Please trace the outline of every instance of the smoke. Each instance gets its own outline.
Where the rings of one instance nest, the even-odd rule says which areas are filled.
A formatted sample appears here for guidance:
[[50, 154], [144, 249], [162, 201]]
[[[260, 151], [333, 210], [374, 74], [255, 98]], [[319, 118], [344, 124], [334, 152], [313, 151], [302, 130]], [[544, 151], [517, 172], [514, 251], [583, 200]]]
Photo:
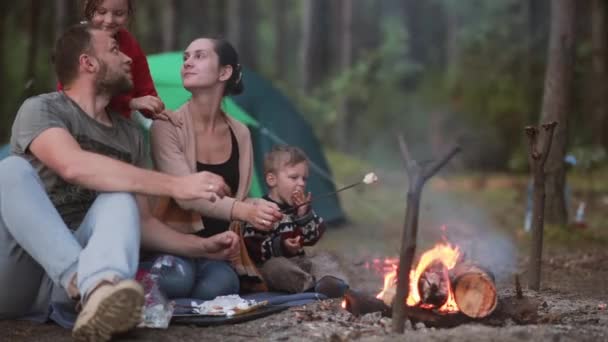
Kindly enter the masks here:
[[444, 239], [454, 245], [458, 246], [467, 259], [477, 263], [491, 271], [499, 278], [508, 277], [515, 272], [517, 259], [516, 247], [510, 235], [489, 215], [488, 211], [475, 204], [466, 194], [456, 194], [445, 191], [436, 191], [430, 190], [421, 207], [418, 241], [420, 245], [425, 246], [432, 245]]

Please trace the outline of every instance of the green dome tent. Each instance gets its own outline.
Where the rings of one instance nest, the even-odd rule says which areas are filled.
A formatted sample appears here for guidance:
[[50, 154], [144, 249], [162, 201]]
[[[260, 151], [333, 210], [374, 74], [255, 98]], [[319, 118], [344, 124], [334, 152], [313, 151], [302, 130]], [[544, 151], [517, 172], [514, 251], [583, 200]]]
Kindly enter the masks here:
[[[252, 134], [255, 167], [254, 178], [250, 195], [259, 198], [266, 189], [262, 181], [263, 172], [262, 168], [264, 155], [274, 144], [287, 144], [300, 147], [306, 152], [311, 162], [311, 170], [308, 182], [308, 189], [312, 192], [313, 196], [335, 191], [333, 178], [319, 142], [314, 135], [310, 126], [302, 117], [288, 99], [273, 87], [271, 83], [248, 69], [243, 72], [245, 90], [243, 94], [235, 97], [226, 97], [222, 105], [225, 112], [248, 126]], [[190, 93], [183, 88], [179, 72], [182, 64], [182, 54], [177, 52], [148, 55], [148, 62], [157, 91], [168, 108], [174, 109], [180, 106], [190, 97]], [[320, 199], [314, 203], [315, 211], [328, 222], [336, 222], [343, 221], [345, 217], [336, 195]]]

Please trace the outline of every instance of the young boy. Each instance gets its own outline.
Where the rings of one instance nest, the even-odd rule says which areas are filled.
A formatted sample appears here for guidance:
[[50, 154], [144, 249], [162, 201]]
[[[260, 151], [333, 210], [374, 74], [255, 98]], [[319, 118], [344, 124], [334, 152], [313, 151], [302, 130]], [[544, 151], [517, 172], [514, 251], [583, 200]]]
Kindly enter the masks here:
[[323, 234], [325, 227], [322, 218], [315, 214], [310, 205], [311, 193], [306, 193], [306, 184], [309, 171], [307, 158], [303, 151], [296, 147], [288, 146], [276, 146], [265, 156], [264, 167], [264, 177], [270, 192], [263, 199], [275, 202], [284, 214], [283, 219], [274, 225], [273, 229], [266, 231], [259, 230], [250, 225], [245, 226], [244, 237], [245, 243], [251, 257], [259, 266], [260, 271], [270, 290], [281, 291], [296, 293], [307, 291], [315, 286], [315, 280], [311, 273], [312, 264], [304, 254], [303, 246], [310, 246], [315, 244]]

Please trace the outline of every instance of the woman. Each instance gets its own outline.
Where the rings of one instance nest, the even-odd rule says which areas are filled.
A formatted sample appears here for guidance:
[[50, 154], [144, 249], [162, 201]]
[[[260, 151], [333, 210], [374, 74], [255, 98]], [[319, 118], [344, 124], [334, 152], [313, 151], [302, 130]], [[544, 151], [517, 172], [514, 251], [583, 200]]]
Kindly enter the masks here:
[[[223, 177], [231, 190], [232, 197], [224, 197], [213, 202], [207, 200], [185, 201], [173, 200], [161, 201], [156, 208], [156, 215], [166, 224], [179, 231], [209, 238], [229, 231], [230, 221], [245, 221], [262, 230], [269, 230], [282, 216], [276, 204], [260, 199], [247, 199], [253, 171], [253, 155], [250, 134], [246, 126], [226, 115], [220, 108], [223, 96], [240, 94], [243, 90], [242, 74], [236, 51], [227, 41], [220, 39], [201, 38], [193, 41], [184, 52], [184, 61], [181, 72], [184, 87], [192, 94], [192, 98], [175, 112], [174, 118], [183, 124], [180, 128], [168, 122], [155, 121], [151, 129], [152, 154], [156, 166], [160, 171], [176, 175], [185, 175], [203, 171], [213, 172]], [[177, 263], [187, 271], [192, 271], [194, 275], [173, 274], [161, 280], [161, 288], [171, 297], [186, 297], [206, 299], [239, 291], [238, 277], [228, 260], [212, 261], [202, 259], [188, 260], [179, 258]]]

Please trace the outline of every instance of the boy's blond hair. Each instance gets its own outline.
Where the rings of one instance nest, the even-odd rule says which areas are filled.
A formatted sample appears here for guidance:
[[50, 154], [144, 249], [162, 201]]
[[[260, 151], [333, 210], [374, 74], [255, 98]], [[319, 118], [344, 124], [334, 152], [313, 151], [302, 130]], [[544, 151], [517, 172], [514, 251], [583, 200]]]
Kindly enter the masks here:
[[308, 163], [308, 159], [305, 153], [299, 148], [294, 146], [284, 145], [277, 145], [272, 148], [272, 150], [266, 154], [264, 161], [264, 175], [271, 173], [276, 173], [280, 169], [285, 166], [292, 166], [304, 162]]

